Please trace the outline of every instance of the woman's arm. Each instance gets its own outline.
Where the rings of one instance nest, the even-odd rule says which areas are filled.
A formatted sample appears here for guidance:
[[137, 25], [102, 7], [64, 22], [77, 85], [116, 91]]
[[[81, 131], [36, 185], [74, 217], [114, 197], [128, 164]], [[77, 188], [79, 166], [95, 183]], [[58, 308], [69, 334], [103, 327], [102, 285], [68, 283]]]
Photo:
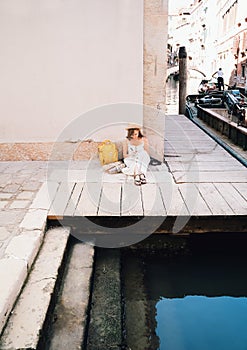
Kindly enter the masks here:
[[145, 137], [143, 138], [144, 142], [144, 149], [145, 149], [148, 154], [149, 152], [149, 143], [147, 138]]
[[123, 145], [123, 158], [127, 158], [128, 156], [128, 149], [127, 140], [124, 140]]

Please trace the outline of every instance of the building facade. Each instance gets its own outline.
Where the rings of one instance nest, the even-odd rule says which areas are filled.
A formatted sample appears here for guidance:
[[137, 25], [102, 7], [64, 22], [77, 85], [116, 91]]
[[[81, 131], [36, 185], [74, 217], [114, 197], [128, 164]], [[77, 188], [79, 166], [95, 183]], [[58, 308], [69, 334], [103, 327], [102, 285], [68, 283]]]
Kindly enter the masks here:
[[[104, 129], [104, 125], [109, 124], [126, 123], [130, 121], [143, 124], [143, 111], [134, 107], [145, 103], [156, 108], [157, 104], [164, 100], [164, 73], [166, 66], [166, 52], [165, 47], [167, 32], [167, 0], [158, 1], [154, 0], [66, 0], [62, 1], [52, 0], [25, 1], [19, 0], [2, 0], [0, 4], [0, 42], [1, 46], [0, 65], [0, 90], [1, 94], [0, 111], [0, 143], [2, 154], [13, 144], [17, 146], [30, 144], [38, 152], [40, 148], [47, 154], [52, 144], [58, 140], [62, 142], [76, 142], [86, 138], [101, 141], [105, 138], [120, 138], [120, 127], [116, 127], [113, 132]], [[119, 109], [95, 118], [87, 115], [89, 111], [119, 104]], [[72, 131], [64, 132], [78, 118], [82, 121]], [[131, 106], [126, 110], [121, 108], [122, 104]], [[31, 159], [37, 158], [34, 154]]]
[[203, 72], [206, 77], [210, 79], [213, 73], [221, 67], [224, 71], [225, 83], [231, 86], [235, 86], [246, 92], [246, 66], [247, 44], [247, 17], [245, 8], [246, 4], [244, 0], [195, 0], [191, 5], [189, 9], [181, 9], [178, 15], [177, 24], [178, 31], [174, 34], [173, 47], [186, 46], [188, 54], [188, 65], [189, 69], [197, 69]]

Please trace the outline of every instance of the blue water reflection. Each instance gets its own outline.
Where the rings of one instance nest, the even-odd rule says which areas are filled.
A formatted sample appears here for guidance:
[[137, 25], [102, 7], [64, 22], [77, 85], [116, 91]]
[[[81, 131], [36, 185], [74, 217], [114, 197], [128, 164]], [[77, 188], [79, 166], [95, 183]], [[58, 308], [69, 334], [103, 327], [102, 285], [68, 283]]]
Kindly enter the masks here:
[[160, 346], [159, 350], [210, 350], [214, 349], [221, 350], [247, 350], [247, 297], [236, 298], [227, 296], [217, 297], [193, 296], [187, 296], [183, 298], [163, 298], [156, 304], [157, 314], [156, 318], [157, 324], [156, 332], [160, 340]]
[[[235, 233], [223, 234], [225, 233], [193, 235], [186, 242], [189, 254], [177, 254], [176, 248], [180, 238], [164, 239], [166, 244], [174, 245], [175, 254], [169, 255], [169, 250], [163, 249], [135, 250], [126, 252], [124, 256], [123, 275], [126, 307], [126, 342], [129, 348], [136, 350], [247, 350], [247, 281], [246, 277], [247, 261], [246, 249], [247, 243], [247, 235]], [[158, 240], [162, 244], [162, 237], [154, 237]]]
[[[166, 84], [166, 93], [165, 112], [170, 115], [177, 115], [179, 111], [179, 106], [178, 108], [179, 100], [179, 81], [174, 80], [172, 77], [169, 77]], [[198, 93], [198, 87], [201, 81], [202, 77], [200, 74], [199, 76], [193, 77], [190, 76], [187, 82], [187, 94], [194, 94]]]

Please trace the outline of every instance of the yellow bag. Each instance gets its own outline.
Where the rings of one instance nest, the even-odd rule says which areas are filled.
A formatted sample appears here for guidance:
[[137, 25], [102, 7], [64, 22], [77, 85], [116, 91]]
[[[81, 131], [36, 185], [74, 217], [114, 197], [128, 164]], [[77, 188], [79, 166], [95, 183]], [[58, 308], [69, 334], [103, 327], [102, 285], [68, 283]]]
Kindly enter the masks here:
[[99, 158], [102, 166], [103, 165], [111, 163], [118, 161], [118, 151], [116, 145], [109, 140], [105, 140], [98, 146]]

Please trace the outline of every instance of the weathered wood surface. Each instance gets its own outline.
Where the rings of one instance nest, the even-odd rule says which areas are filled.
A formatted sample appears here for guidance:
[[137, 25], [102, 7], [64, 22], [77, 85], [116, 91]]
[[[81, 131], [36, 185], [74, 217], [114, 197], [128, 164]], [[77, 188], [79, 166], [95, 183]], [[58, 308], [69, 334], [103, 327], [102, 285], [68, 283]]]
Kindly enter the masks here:
[[[90, 162], [87, 169], [70, 169], [65, 176], [61, 170], [52, 174], [52, 180], [53, 186], [51, 192], [49, 218], [62, 217], [101, 216], [129, 217], [134, 216], [157, 216], [172, 217], [187, 216], [200, 218], [225, 217], [238, 217], [241, 221], [247, 214], [247, 169], [194, 124], [183, 116], [167, 116], [165, 122], [165, 163], [160, 166], [150, 166], [147, 176], [147, 184], [140, 187], [134, 185], [132, 177], [127, 177], [123, 174], [110, 175], [103, 172], [97, 160]], [[39, 202], [34, 205], [39, 207]], [[41, 192], [45, 190], [41, 188]]]

